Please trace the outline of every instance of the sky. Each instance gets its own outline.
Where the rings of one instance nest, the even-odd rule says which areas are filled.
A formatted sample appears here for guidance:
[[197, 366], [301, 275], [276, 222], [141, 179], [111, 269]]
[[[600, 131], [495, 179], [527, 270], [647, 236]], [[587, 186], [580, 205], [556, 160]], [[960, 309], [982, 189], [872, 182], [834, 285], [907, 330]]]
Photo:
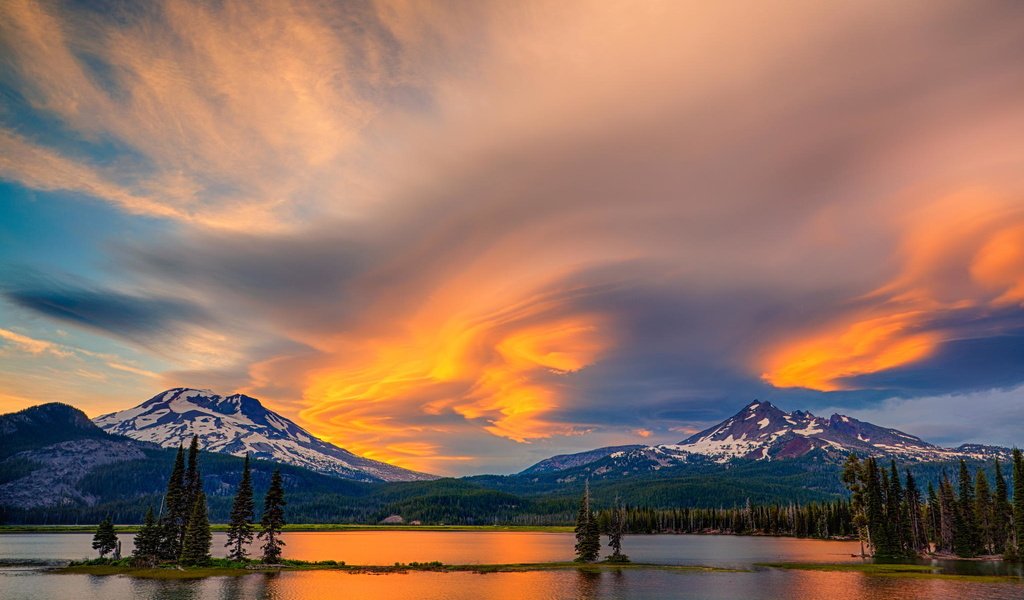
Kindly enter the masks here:
[[761, 398], [789, 410], [847, 414], [940, 442], [1024, 445], [1024, 4], [1004, 1], [723, 2], [583, 0], [577, 2], [255, 1], [60, 2], [4, 0], [0, 18], [0, 413], [50, 401], [68, 402], [95, 416], [135, 405], [172, 386], [252, 395], [324, 439], [372, 458], [438, 474], [508, 473], [555, 454], [625, 443], [676, 442]]

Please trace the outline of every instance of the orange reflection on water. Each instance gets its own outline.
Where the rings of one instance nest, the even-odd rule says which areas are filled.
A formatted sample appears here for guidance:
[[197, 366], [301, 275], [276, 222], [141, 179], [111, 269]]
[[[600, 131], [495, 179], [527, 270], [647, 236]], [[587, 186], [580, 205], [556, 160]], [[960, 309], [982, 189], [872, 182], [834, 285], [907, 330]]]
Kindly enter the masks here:
[[288, 557], [303, 560], [337, 560], [356, 565], [389, 565], [399, 562], [407, 563], [440, 561], [449, 564], [496, 564], [571, 560], [573, 549], [571, 536], [564, 534], [533, 532], [509, 532], [351, 531], [347, 532], [290, 532], [285, 535]]

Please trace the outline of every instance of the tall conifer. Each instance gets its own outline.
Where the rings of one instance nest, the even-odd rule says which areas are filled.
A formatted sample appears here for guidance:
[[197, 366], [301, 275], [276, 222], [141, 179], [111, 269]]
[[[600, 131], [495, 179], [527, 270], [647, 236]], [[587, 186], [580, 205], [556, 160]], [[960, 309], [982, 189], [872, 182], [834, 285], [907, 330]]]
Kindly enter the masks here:
[[939, 494], [940, 512], [940, 541], [938, 550], [944, 552], [952, 552], [954, 548], [954, 540], [956, 536], [957, 520], [956, 515], [957, 511], [956, 504], [956, 498], [951, 481], [946, 473], [944, 473], [940, 482]]
[[607, 559], [612, 562], [629, 562], [628, 557], [622, 553], [622, 539], [625, 533], [626, 525], [626, 513], [625, 508], [622, 504], [620, 499], [616, 497], [615, 503], [612, 509], [609, 521], [608, 534], [609, 541], [608, 546], [612, 549], [612, 553]]
[[994, 506], [987, 477], [983, 469], [979, 468], [975, 475], [974, 506], [974, 512], [977, 531], [977, 541], [979, 551], [984, 554], [992, 553], [994, 545], [993, 536], [994, 514]]
[[933, 484], [929, 481], [927, 493], [928, 497], [927, 504], [927, 538], [937, 551], [940, 544], [940, 514], [941, 514], [938, 496]]
[[197, 493], [192, 509], [184, 538], [180, 561], [183, 565], [202, 565], [208, 563], [210, 559], [210, 549], [212, 538], [208, 517], [208, 511], [205, 494], [200, 487]]
[[242, 475], [231, 510], [229, 527], [225, 547], [229, 548], [229, 556], [232, 560], [241, 561], [245, 560], [247, 552], [246, 545], [252, 542], [254, 535], [254, 526], [252, 521], [254, 517], [254, 504], [249, 462], [249, 455], [246, 454], [243, 465]]
[[865, 480], [864, 468], [856, 454], [851, 453], [845, 462], [842, 477], [844, 483], [851, 494], [850, 505], [852, 513], [852, 523], [857, 533], [861, 548], [861, 556], [865, 556], [865, 544], [868, 540], [868, 521], [865, 511]]
[[161, 558], [170, 559], [177, 559], [181, 552], [181, 546], [191, 506], [187, 505], [187, 495], [185, 487], [185, 468], [184, 449], [179, 446], [174, 465], [168, 483], [164, 501], [166, 511], [161, 518], [161, 527], [163, 531], [163, 540], [160, 553]]
[[1013, 526], [1012, 531], [1014, 536], [1013, 543], [1015, 552], [1013, 553], [1019, 558], [1024, 557], [1024, 458], [1021, 453], [1020, 449], [1014, 448], [1013, 453]]
[[258, 537], [267, 539], [262, 547], [263, 553], [262, 559], [264, 563], [276, 563], [280, 560], [282, 547], [286, 544], [280, 537], [282, 529], [285, 524], [284, 511], [285, 502], [282, 478], [279, 470], [275, 470], [272, 475], [270, 485], [266, 493], [260, 531]]
[[995, 491], [993, 499], [993, 549], [995, 553], [1000, 554], [1006, 553], [1012, 525], [1012, 511], [1009, 501], [1007, 483], [1002, 471], [1001, 464], [997, 457], [995, 464]]
[[886, 496], [886, 520], [890, 527], [894, 553], [901, 556], [911, 554], [911, 531], [907, 517], [904, 494], [895, 460], [891, 460], [890, 472], [888, 476], [888, 490]]
[[187, 466], [184, 477], [185, 500], [187, 508], [190, 513], [201, 486], [201, 476], [199, 466], [199, 459], [198, 436], [194, 434], [189, 445]]
[[885, 494], [883, 486], [883, 475], [880, 471], [875, 458], [869, 457], [866, 462], [865, 475], [865, 498], [870, 542], [875, 556], [881, 558], [895, 558], [898, 554], [891, 538], [891, 528], [886, 518], [886, 509]]
[[589, 481], [587, 481], [581, 498], [575, 528], [576, 546], [575, 544], [576, 562], [593, 562], [598, 559], [600, 552], [600, 541], [598, 527], [591, 506], [590, 498]]
[[905, 471], [906, 479], [906, 484], [904, 492], [906, 509], [905, 511], [910, 533], [910, 541], [909, 554], [916, 555], [927, 549], [927, 537], [926, 528], [922, 511], [922, 500], [915, 480], [909, 470]]
[[959, 467], [958, 482], [959, 492], [956, 505], [954, 539], [954, 552], [960, 557], [974, 557], [978, 554], [977, 527], [975, 516], [975, 509], [973, 480], [965, 461], [961, 458]]

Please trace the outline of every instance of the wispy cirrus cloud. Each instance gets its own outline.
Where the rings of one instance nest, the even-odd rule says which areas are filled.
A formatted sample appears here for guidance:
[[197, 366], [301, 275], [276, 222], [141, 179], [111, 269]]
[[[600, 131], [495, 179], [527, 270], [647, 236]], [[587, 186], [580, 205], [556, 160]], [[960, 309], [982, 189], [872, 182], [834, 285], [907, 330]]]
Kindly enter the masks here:
[[[216, 4], [178, 0], [101, 11], [85, 5], [58, 5], [28, 0], [7, 3], [0, 38], [6, 58], [2, 81], [18, 93], [9, 104], [1, 137], [3, 176], [36, 188], [72, 190], [110, 201], [132, 212], [227, 229], [272, 229], [291, 224], [305, 212], [322, 210], [319, 196], [330, 194], [329, 203], [362, 205], [357, 179], [361, 153], [373, 144], [372, 133], [396, 109], [412, 115], [430, 106], [424, 71], [441, 67], [432, 47], [445, 45], [429, 22], [384, 4], [297, 2], [263, 3], [229, 2]], [[24, 127], [26, 112], [42, 117], [37, 127]], [[403, 37], [414, 37], [420, 51], [410, 52]]]
[[17, 332], [5, 329], [0, 329], [0, 339], [1, 339], [19, 349], [35, 355], [46, 353], [50, 353], [59, 356], [66, 356], [70, 354], [70, 351], [53, 342], [34, 338]]

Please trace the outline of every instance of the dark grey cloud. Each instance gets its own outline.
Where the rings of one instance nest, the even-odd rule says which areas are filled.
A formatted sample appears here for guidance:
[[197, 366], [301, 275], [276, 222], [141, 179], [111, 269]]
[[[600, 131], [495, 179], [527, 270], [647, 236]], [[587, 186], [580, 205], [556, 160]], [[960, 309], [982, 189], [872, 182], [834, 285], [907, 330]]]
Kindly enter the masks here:
[[209, 322], [209, 315], [198, 305], [178, 299], [127, 294], [109, 290], [80, 287], [51, 280], [46, 284], [39, 284], [29, 287], [14, 287], [3, 290], [3, 297], [15, 305], [56, 320], [118, 337], [145, 343], [159, 336], [174, 332], [184, 325], [201, 325]]

